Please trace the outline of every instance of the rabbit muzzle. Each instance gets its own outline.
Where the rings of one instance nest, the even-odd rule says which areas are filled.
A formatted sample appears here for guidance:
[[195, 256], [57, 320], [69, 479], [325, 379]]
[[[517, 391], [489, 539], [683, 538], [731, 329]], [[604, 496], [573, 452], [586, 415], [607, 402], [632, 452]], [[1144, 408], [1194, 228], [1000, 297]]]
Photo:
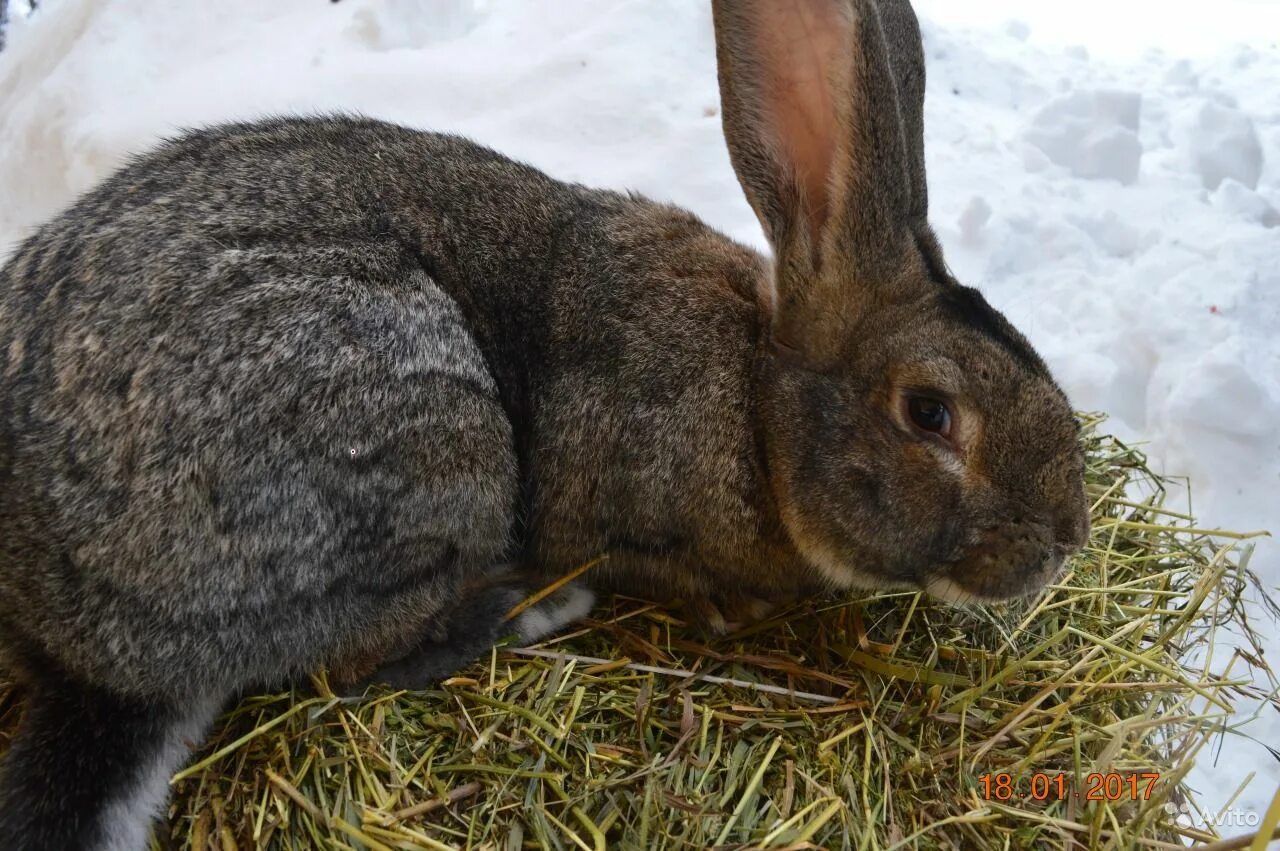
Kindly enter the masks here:
[[1061, 576], [1069, 556], [1079, 550], [1087, 536], [1088, 524], [1073, 521], [1057, 529], [1037, 520], [1016, 519], [983, 528], [974, 534], [956, 558], [942, 563], [937, 573], [926, 578], [922, 585], [930, 595], [951, 602], [988, 602], [1030, 596]]

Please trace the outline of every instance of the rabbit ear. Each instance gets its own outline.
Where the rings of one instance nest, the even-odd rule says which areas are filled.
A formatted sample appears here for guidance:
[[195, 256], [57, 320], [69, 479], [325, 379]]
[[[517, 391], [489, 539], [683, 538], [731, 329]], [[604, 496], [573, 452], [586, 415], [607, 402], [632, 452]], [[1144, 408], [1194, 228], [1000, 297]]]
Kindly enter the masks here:
[[[773, 330], [775, 342], [817, 359], [830, 354], [842, 331], [864, 308], [877, 282], [898, 277], [905, 251], [911, 250], [910, 224], [925, 213], [923, 162], [910, 167], [896, 80], [877, 10], [872, 0], [714, 0], [713, 6], [724, 129], [734, 169], [775, 251]], [[919, 43], [898, 63], [908, 78], [913, 107], [924, 91]], [[913, 132], [920, 128], [918, 111], [910, 122]], [[900, 9], [895, 8], [894, 22], [901, 23]]]
[[900, 117], [902, 122], [911, 197], [911, 216], [923, 224], [927, 217], [927, 187], [924, 155], [923, 112], [925, 89], [925, 58], [919, 23], [909, 0], [876, 0], [897, 92]]

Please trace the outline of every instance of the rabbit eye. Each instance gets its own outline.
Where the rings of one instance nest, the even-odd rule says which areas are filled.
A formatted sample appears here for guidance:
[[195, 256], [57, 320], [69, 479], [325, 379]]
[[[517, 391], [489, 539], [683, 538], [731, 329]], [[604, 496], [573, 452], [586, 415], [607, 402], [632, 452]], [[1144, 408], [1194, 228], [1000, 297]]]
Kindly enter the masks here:
[[936, 399], [922, 396], [911, 396], [907, 401], [907, 412], [914, 425], [924, 431], [937, 434], [945, 438], [949, 436], [951, 429], [952, 417], [946, 403]]

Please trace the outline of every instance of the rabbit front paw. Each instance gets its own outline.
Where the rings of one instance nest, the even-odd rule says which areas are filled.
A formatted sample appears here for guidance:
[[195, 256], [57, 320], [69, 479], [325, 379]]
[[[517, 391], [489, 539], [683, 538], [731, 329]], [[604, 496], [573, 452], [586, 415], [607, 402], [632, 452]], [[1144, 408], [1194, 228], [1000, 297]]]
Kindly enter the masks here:
[[520, 641], [526, 644], [534, 643], [587, 615], [595, 603], [595, 594], [588, 587], [572, 582], [520, 613], [513, 619], [516, 633]]
[[484, 655], [502, 638], [513, 634], [521, 644], [533, 643], [586, 615], [594, 603], [594, 594], [583, 585], [571, 583], [508, 620], [508, 615], [528, 594], [522, 585], [497, 584], [481, 588], [473, 593], [446, 618], [434, 625], [429, 635], [402, 657], [384, 663], [364, 682], [364, 686], [380, 682], [394, 689], [421, 690], [457, 672]]

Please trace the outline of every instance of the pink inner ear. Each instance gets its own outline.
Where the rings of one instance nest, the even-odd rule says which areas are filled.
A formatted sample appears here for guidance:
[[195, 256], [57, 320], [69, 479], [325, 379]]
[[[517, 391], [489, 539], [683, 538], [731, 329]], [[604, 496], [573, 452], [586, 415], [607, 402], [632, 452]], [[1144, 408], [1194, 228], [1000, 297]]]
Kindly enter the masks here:
[[852, 24], [849, 6], [836, 0], [760, 0], [754, 3], [754, 37], [762, 78], [759, 82], [764, 129], [772, 138], [803, 193], [812, 239], [817, 240], [831, 208], [832, 178], [840, 129], [838, 114], [837, 81], [849, 75]]

